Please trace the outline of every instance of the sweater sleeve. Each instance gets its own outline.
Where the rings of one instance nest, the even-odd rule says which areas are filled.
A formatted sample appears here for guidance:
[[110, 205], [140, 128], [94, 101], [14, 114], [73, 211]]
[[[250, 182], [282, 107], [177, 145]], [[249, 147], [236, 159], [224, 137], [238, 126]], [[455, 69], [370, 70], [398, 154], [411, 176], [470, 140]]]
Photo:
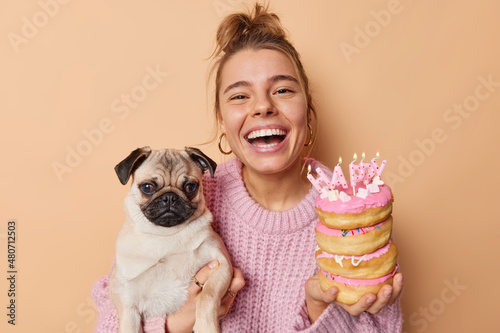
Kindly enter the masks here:
[[351, 315], [341, 307], [333, 304], [326, 309], [314, 324], [310, 323], [305, 302], [300, 308], [297, 319], [293, 327], [292, 332], [312, 333], [350, 332], [371, 333], [377, 333], [381, 332], [386, 333], [401, 332], [402, 328], [402, 318], [399, 299], [393, 304], [387, 306], [377, 314], [363, 313], [356, 317]]
[[[97, 306], [98, 312], [98, 317], [94, 332], [95, 333], [119, 333], [119, 326], [118, 313], [111, 300], [109, 289], [109, 275], [106, 275], [97, 281], [94, 285], [92, 291], [92, 297]], [[164, 333], [165, 331], [166, 323], [165, 318], [147, 318], [143, 324], [143, 329], [144, 333]]]

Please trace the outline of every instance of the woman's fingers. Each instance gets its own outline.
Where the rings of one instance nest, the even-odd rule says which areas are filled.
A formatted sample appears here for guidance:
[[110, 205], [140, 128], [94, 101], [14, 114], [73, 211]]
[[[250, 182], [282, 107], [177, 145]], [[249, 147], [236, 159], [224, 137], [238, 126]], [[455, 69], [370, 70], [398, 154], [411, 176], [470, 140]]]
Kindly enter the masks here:
[[376, 314], [382, 310], [386, 306], [394, 303], [401, 293], [403, 285], [402, 274], [398, 273], [394, 277], [392, 286], [388, 285], [384, 286], [377, 294], [377, 299], [366, 311], [373, 314]]
[[194, 292], [195, 294], [199, 293], [202, 289], [204, 284], [205, 284], [213, 270], [215, 270], [219, 265], [219, 264], [218, 260], [212, 260], [210, 263], [200, 269], [193, 277], [192, 282], [188, 288], [189, 293], [191, 294]]
[[244, 287], [245, 283], [242, 272], [237, 268], [233, 268], [233, 276], [228, 290], [221, 300], [221, 304], [219, 308], [219, 319], [224, 318], [232, 305], [234, 301], [236, 294]]
[[308, 313], [309, 318], [313, 324], [328, 306], [329, 304], [334, 303], [338, 294], [338, 288], [334, 287], [329, 288], [327, 291], [323, 292], [320, 285], [319, 274], [313, 276], [306, 281], [305, 286], [305, 293], [306, 305]]
[[329, 304], [335, 301], [338, 294], [338, 290], [335, 286], [330, 288], [324, 292], [321, 290], [319, 277], [318, 273], [312, 277], [306, 282], [306, 292], [313, 301], [317, 301]]
[[390, 301], [388, 302], [391, 304], [395, 302], [401, 294], [403, 289], [403, 277], [402, 273], [398, 273], [394, 276], [393, 289], [393, 294]]
[[[242, 272], [237, 268], [233, 268], [233, 277], [227, 292], [224, 295], [221, 301], [219, 308], [219, 318], [222, 318], [226, 315], [233, 303], [236, 295], [245, 285], [245, 281]], [[190, 296], [192, 295], [195, 297], [200, 293], [204, 285], [207, 281], [214, 270], [219, 266], [219, 262], [216, 260], [214, 260], [202, 268], [197, 272], [193, 278], [193, 281], [190, 285], [188, 289]]]
[[370, 293], [365, 295], [359, 300], [359, 301], [351, 305], [349, 305], [336, 301], [335, 303], [343, 308], [349, 313], [354, 316], [358, 316], [359, 315], [365, 311], [375, 302], [377, 298], [375, 294]]
[[379, 312], [387, 305], [388, 305], [390, 299], [391, 299], [393, 292], [393, 287], [389, 285], [384, 285], [377, 294], [376, 300], [375, 300], [369, 308], [364, 311], [374, 314], [376, 314]]
[[196, 273], [188, 287], [188, 298], [178, 312], [167, 316], [166, 325], [166, 332], [191, 332], [193, 328], [195, 321], [196, 305], [197, 297], [201, 291], [204, 284], [208, 279], [212, 271], [218, 267], [219, 263], [216, 259], [203, 267]]
[[233, 268], [233, 278], [230, 285], [230, 290], [235, 294], [239, 291], [245, 286], [245, 281], [242, 272], [237, 268]]
[[394, 303], [400, 295], [402, 291], [403, 285], [403, 278], [401, 272], [395, 275], [393, 281], [393, 285], [386, 285], [381, 288], [379, 292], [375, 295], [370, 293], [365, 295], [356, 303], [352, 305], [348, 305], [338, 302], [336, 303], [342, 307], [352, 315], [357, 316], [364, 312], [375, 314], [379, 313], [386, 306]]
[[[197, 298], [203, 287], [203, 286], [208, 280], [212, 272], [219, 266], [218, 260], [214, 260], [203, 267], [196, 273], [188, 287], [188, 299], [178, 312], [167, 317], [167, 326], [168, 332], [178, 329], [181, 331], [187, 331], [191, 332], [195, 321], [196, 304]], [[232, 297], [227, 293], [223, 296], [219, 310], [219, 317], [221, 318], [226, 315], [234, 300], [236, 294], [245, 284], [243, 276], [240, 270], [234, 267], [233, 277], [230, 286]]]

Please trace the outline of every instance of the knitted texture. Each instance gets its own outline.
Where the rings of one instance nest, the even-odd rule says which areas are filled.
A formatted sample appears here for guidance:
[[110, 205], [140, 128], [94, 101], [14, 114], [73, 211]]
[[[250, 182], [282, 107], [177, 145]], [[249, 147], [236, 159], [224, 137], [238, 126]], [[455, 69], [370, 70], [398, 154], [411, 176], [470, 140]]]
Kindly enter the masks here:
[[[119, 324], [117, 311], [110, 298], [109, 285], [109, 281], [110, 275], [106, 275], [100, 279], [94, 284], [92, 292], [92, 298], [93, 298], [98, 310], [98, 317], [94, 333], [119, 333]], [[165, 318], [148, 318], [143, 324], [143, 333], [165, 333]]]
[[[231, 159], [217, 168], [215, 179], [205, 175], [203, 184], [207, 205], [214, 215], [214, 228], [221, 236], [230, 254], [233, 265], [242, 271], [246, 284], [244, 288], [238, 292], [233, 305], [225, 318], [221, 323], [222, 331], [234, 333], [247, 332], [279, 333], [292, 332], [400, 332], [402, 323], [399, 302], [386, 307], [377, 315], [364, 313], [357, 317], [353, 317], [340, 307], [331, 304], [312, 326], [309, 321], [305, 301], [305, 281], [316, 273], [317, 267], [314, 257], [316, 247], [315, 230], [318, 219], [315, 207], [315, 201], [318, 193], [313, 187], [309, 192], [296, 206], [284, 212], [270, 211], [262, 207], [249, 196], [241, 176], [241, 162], [236, 159]], [[96, 332], [114, 332], [117, 325], [116, 311], [110, 302], [105, 277], [97, 282], [94, 287], [93, 296], [98, 306], [99, 316]], [[324, 167], [314, 160], [310, 160], [313, 168]]]

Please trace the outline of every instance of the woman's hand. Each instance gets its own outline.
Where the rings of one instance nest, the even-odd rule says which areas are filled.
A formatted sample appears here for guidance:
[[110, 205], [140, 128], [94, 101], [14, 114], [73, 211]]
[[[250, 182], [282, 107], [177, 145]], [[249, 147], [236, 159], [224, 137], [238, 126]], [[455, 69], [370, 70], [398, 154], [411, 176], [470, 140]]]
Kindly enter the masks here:
[[369, 293], [363, 296], [357, 303], [350, 305], [342, 303], [336, 300], [338, 293], [338, 289], [333, 287], [324, 292], [320, 289], [320, 283], [318, 275], [311, 277], [306, 283], [306, 301], [309, 317], [312, 322], [316, 321], [329, 304], [333, 303], [340, 306], [353, 316], [357, 316], [365, 311], [376, 315], [379, 312], [387, 305], [393, 304], [400, 295], [402, 291], [403, 283], [403, 278], [401, 273], [394, 275], [393, 286], [386, 285], [381, 288], [377, 295]]
[[[194, 282], [191, 282], [188, 288], [188, 298], [186, 302], [177, 313], [167, 316], [166, 325], [166, 331], [170, 333], [182, 333], [184, 332], [191, 333], [195, 322], [196, 305], [197, 295], [201, 292], [201, 288]], [[230, 289], [231, 293], [226, 293], [222, 299], [219, 308], [219, 319], [224, 318], [229, 310], [234, 301], [235, 296], [240, 289], [245, 285], [245, 282], [241, 271], [237, 268], [233, 268], [233, 278], [230, 284]], [[196, 280], [202, 285], [206, 282], [213, 271], [218, 267], [219, 263], [217, 260], [213, 260], [197, 272], [195, 276]]]

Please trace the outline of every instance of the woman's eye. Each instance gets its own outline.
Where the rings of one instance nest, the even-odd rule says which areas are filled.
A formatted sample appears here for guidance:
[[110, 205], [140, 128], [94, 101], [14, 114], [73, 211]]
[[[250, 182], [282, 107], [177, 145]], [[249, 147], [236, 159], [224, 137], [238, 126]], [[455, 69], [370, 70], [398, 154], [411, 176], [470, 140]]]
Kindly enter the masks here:
[[154, 184], [150, 183], [144, 183], [140, 185], [140, 191], [147, 195], [150, 195], [156, 192], [156, 187]]
[[280, 89], [276, 91], [276, 94], [282, 94], [289, 93], [293, 92], [293, 91], [289, 89], [283, 88], [284, 89]]
[[187, 183], [185, 186], [185, 192], [187, 195], [191, 195], [195, 193], [197, 193], [196, 192], [198, 188], [198, 184], [196, 183]]
[[229, 99], [231, 100], [241, 100], [245, 98], [245, 96], [241, 95], [236, 95], [238, 96], [234, 96]]

